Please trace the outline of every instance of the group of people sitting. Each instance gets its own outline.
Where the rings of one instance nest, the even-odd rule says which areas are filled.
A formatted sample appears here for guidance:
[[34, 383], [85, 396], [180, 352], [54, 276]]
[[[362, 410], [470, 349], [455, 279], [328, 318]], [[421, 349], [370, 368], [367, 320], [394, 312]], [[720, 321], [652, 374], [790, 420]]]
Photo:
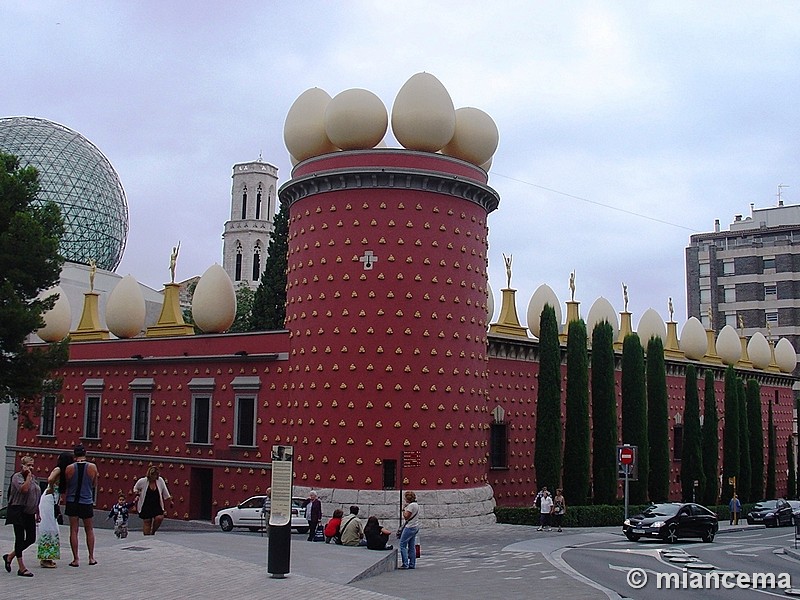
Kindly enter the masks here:
[[349, 513], [346, 517], [341, 509], [335, 509], [332, 517], [324, 527], [325, 542], [328, 543], [332, 541], [337, 544], [348, 546], [365, 546], [369, 549], [376, 550], [389, 550], [394, 547], [387, 544], [391, 531], [381, 526], [376, 516], [369, 516], [366, 525], [362, 525], [361, 521], [358, 517], [359, 506], [350, 506]]

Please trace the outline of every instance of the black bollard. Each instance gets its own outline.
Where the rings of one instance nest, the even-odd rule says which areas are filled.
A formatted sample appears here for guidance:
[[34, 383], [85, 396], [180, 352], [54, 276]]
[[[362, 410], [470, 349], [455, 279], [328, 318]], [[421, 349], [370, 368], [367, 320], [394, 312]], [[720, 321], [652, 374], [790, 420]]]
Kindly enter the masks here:
[[267, 570], [270, 574], [271, 578], [284, 578], [290, 571], [291, 535], [291, 523], [280, 526], [270, 525], [269, 530], [268, 553]]

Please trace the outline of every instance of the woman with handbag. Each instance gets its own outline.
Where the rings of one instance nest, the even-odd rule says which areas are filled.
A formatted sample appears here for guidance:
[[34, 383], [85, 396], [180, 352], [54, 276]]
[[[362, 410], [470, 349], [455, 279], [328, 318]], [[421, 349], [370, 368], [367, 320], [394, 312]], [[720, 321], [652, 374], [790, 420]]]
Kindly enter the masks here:
[[36, 525], [40, 521], [39, 502], [41, 495], [41, 490], [33, 471], [34, 459], [29, 456], [24, 456], [21, 462], [21, 470], [12, 476], [9, 492], [7, 514], [7, 524], [13, 524], [15, 536], [15, 544], [13, 552], [3, 555], [5, 570], [10, 573], [13, 559], [17, 559], [18, 567], [17, 576], [34, 577], [33, 573], [26, 568], [22, 557], [23, 551], [34, 543], [36, 539]]
[[406, 502], [403, 512], [404, 523], [401, 531], [399, 544], [402, 564], [400, 569], [415, 569], [416, 561], [416, 537], [420, 526], [419, 513], [419, 506], [416, 501], [416, 496], [414, 492], [410, 491], [406, 491], [404, 495]]

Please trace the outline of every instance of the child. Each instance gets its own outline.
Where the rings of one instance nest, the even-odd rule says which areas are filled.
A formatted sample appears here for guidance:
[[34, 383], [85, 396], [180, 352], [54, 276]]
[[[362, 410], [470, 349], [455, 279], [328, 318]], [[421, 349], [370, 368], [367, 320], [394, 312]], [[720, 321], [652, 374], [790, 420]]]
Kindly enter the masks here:
[[123, 539], [127, 537], [128, 531], [128, 526], [127, 526], [130, 508], [136, 504], [132, 501], [126, 503], [124, 495], [120, 495], [117, 502], [112, 508], [107, 518], [113, 519], [115, 524], [114, 531], [117, 538]]

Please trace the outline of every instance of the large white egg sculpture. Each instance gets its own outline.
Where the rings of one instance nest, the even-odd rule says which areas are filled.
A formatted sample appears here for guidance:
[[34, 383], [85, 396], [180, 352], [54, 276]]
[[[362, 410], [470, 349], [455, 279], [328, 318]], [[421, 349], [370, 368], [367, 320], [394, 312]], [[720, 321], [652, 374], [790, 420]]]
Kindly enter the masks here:
[[55, 286], [39, 294], [40, 298], [44, 299], [48, 298], [54, 294], [59, 294], [53, 307], [42, 315], [45, 325], [35, 332], [44, 342], [53, 343], [63, 340], [69, 333], [71, 325], [71, 307], [64, 291], [60, 286]]
[[687, 358], [694, 360], [700, 360], [705, 356], [708, 346], [708, 340], [705, 328], [699, 320], [695, 317], [690, 317], [684, 325], [681, 331], [679, 343], [680, 350], [683, 351]]
[[206, 270], [198, 282], [192, 299], [192, 316], [195, 323], [200, 329], [207, 333], [220, 333], [225, 331], [234, 323], [237, 305], [235, 291], [231, 279], [220, 265], [214, 264]]
[[119, 338], [131, 338], [139, 335], [144, 326], [146, 314], [145, 300], [138, 282], [133, 276], [127, 275], [119, 281], [109, 296], [106, 306], [106, 323], [110, 332]]
[[717, 336], [716, 345], [717, 353], [726, 365], [734, 365], [740, 360], [742, 347], [739, 336], [735, 329], [730, 325], [725, 325]]
[[748, 355], [755, 368], [764, 369], [769, 366], [772, 358], [769, 344], [764, 335], [760, 332], [755, 332], [747, 344]]
[[640, 339], [642, 346], [646, 351], [650, 338], [657, 337], [662, 340], [662, 345], [666, 338], [666, 326], [661, 316], [653, 308], [649, 308], [643, 314], [640, 320], [636, 331]]
[[610, 302], [602, 296], [597, 298], [590, 308], [586, 321], [588, 340], [590, 344], [595, 327], [601, 322], [606, 321], [610, 324], [613, 330], [612, 341], [616, 341], [619, 331], [619, 326], [616, 312]]
[[443, 148], [454, 136], [456, 119], [454, 106], [448, 91], [435, 76], [424, 72], [413, 75], [401, 88], [396, 97], [392, 108], [391, 123], [394, 136], [401, 145], [407, 149], [431, 152], [436, 152]]
[[536, 289], [529, 302], [527, 310], [527, 321], [528, 327], [535, 337], [539, 338], [540, 334], [540, 320], [542, 311], [547, 303], [554, 307], [557, 324], [560, 332], [562, 320], [562, 314], [559, 299], [553, 290], [546, 284], [542, 284]]
[[324, 118], [327, 107], [331, 100], [330, 94], [319, 88], [311, 88], [302, 93], [294, 102], [288, 111], [284, 125], [284, 141], [289, 154], [297, 160], [301, 161], [311, 157], [333, 152], [337, 150], [328, 137], [325, 128]]
[[338, 94], [330, 100], [325, 111], [324, 120], [325, 131], [332, 144], [343, 150], [369, 149], [374, 147], [381, 142], [387, 130], [388, 124], [388, 114], [383, 102], [372, 92], [362, 89], [349, 89]]
[[793, 372], [797, 364], [797, 356], [795, 350], [790, 342], [785, 338], [781, 338], [775, 346], [775, 356], [776, 362], [781, 371], [785, 373], [789, 373]]
[[487, 302], [487, 321], [490, 323], [492, 320], [494, 314], [495, 304], [493, 295], [493, 291], [490, 284], [487, 283], [487, 291], [488, 295]]
[[482, 165], [491, 159], [497, 149], [499, 138], [499, 133], [496, 125], [490, 116], [483, 111], [472, 107], [465, 107], [455, 110], [455, 130], [452, 138], [442, 149], [442, 153], [457, 158], [470, 162], [478, 166]]

